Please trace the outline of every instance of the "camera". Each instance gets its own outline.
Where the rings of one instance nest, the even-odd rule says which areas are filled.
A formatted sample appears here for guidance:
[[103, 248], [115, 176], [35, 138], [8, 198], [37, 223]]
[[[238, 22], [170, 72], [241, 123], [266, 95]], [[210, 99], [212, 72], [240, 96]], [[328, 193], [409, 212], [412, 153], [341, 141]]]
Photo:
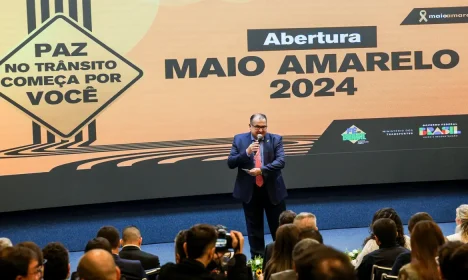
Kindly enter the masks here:
[[226, 251], [230, 249], [233, 249], [232, 242], [232, 238], [226, 227], [225, 227], [221, 225], [217, 225], [216, 228], [217, 232], [216, 251]]

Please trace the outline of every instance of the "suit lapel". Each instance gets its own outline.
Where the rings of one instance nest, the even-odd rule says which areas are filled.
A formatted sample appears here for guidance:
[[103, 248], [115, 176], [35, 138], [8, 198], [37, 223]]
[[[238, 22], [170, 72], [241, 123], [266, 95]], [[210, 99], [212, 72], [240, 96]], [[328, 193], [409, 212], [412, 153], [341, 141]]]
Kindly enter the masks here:
[[271, 145], [271, 136], [268, 132], [265, 136], [264, 142], [263, 145], [263, 164], [266, 165], [270, 163]]

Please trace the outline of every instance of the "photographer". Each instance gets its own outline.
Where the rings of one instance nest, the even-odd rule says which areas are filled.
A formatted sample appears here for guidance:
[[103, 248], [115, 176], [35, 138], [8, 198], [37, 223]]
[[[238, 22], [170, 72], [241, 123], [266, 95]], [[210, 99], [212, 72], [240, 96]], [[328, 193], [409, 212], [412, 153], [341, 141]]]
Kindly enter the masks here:
[[[243, 253], [244, 238], [240, 232], [231, 231], [230, 237], [232, 240], [232, 246], [234, 249], [234, 257], [227, 263], [227, 272], [220, 270], [214, 273], [207, 268], [210, 264], [210, 267], [218, 267], [211, 262], [217, 259], [216, 246], [218, 238], [218, 233], [215, 227], [208, 225], [200, 224], [194, 226], [187, 231], [186, 236], [186, 241], [183, 246], [187, 258], [182, 260], [178, 264], [169, 263], [163, 266], [159, 274], [159, 280], [168, 280], [172, 279], [189, 280], [196, 280], [201, 279], [205, 280], [226, 279], [246, 280], [249, 279], [249, 271], [246, 265], [246, 257]], [[221, 264], [218, 259], [217, 263]]]

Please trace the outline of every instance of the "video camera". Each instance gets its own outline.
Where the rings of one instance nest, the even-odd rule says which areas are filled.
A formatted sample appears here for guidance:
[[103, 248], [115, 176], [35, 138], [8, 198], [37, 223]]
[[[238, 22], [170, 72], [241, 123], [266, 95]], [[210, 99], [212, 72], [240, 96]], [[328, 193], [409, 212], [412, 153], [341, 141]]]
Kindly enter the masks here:
[[226, 251], [230, 249], [233, 249], [232, 242], [232, 238], [226, 227], [225, 227], [221, 225], [218, 225], [214, 228], [216, 228], [217, 232], [216, 251]]

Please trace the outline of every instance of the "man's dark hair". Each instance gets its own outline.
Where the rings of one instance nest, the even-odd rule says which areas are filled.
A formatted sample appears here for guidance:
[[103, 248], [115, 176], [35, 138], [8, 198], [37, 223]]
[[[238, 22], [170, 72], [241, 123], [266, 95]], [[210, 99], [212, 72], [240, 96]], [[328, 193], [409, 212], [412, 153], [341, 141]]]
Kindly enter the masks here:
[[187, 231], [186, 242], [188, 258], [192, 259], [196, 259], [204, 255], [207, 248], [211, 246], [215, 246], [217, 238], [217, 233], [214, 226], [209, 225], [205, 224], [199, 224], [194, 226]]
[[305, 229], [300, 232], [299, 239], [302, 240], [307, 238], [312, 239], [317, 241], [321, 244], [323, 244], [323, 238], [320, 232], [316, 230], [312, 229]]
[[103, 226], [98, 232], [96, 237], [102, 237], [108, 240], [110, 244], [112, 249], [118, 248], [120, 243], [120, 239], [119, 232], [115, 227], [111, 226]]
[[26, 246], [20, 246], [16, 245], [16, 246], [8, 248], [2, 250], [1, 259], [3, 261], [2, 266], [5, 269], [2, 269], [2, 275], [5, 280], [9, 279], [14, 280], [18, 276], [27, 277], [30, 263], [35, 260], [39, 262], [37, 254], [31, 249]]
[[266, 121], [267, 121], [267, 118], [265, 114], [259, 113], [255, 113], [257, 114], [253, 114], [250, 118], [250, 122], [251, 126], [253, 124], [253, 120], [256, 118], [263, 119]]
[[58, 242], [52, 242], [45, 246], [42, 250], [44, 258], [48, 261], [44, 264], [44, 273], [43, 280], [62, 280], [66, 279], [69, 273], [69, 255], [67, 250], [64, 245]]
[[112, 254], [112, 248], [110, 243], [106, 238], [102, 237], [97, 237], [93, 239], [89, 240], [85, 248], [85, 253], [91, 250], [96, 249], [102, 249]]
[[307, 280], [311, 279], [320, 280], [327, 280], [331, 279], [336, 280], [355, 280], [355, 270], [348, 257], [343, 253], [337, 250], [322, 244], [317, 244], [316, 241], [309, 239], [303, 239], [295, 247], [293, 251], [293, 258], [298, 280]]
[[186, 241], [187, 234], [187, 230], [180, 230], [175, 239], [175, 250], [178, 255], [179, 255], [180, 259], [181, 260], [187, 258], [186, 254], [185, 253], [184, 248], [183, 246]]
[[455, 250], [449, 260], [451, 271], [449, 274], [449, 278], [446, 279], [448, 280], [457, 279], [465, 279], [468, 274], [468, 245], [464, 244]]
[[279, 226], [286, 224], [291, 224], [294, 222], [294, 218], [295, 218], [297, 214], [294, 212], [290, 210], [286, 210], [282, 212], [279, 217]]
[[25, 247], [31, 249], [37, 255], [37, 259], [40, 267], [41, 266], [44, 264], [44, 260], [41, 248], [36, 244], [35, 243], [30, 241], [25, 241], [27, 242], [22, 242], [17, 244], [17, 246], [21, 247]]
[[397, 228], [395, 223], [392, 219], [386, 218], [381, 218], [374, 222], [373, 227], [373, 232], [383, 246], [390, 246], [396, 244], [397, 232]]
[[418, 222], [423, 221], [433, 221], [433, 219], [428, 213], [424, 212], [419, 212], [415, 214], [409, 219], [408, 226], [408, 231], [411, 233], [414, 227]]
[[458, 241], [451, 241], [453, 242], [448, 242], [443, 245], [439, 248], [438, 255], [438, 260], [441, 273], [444, 279], [455, 279], [452, 275], [453, 270], [454, 270], [452, 262], [450, 260], [453, 254], [456, 250], [464, 245], [462, 242]]

